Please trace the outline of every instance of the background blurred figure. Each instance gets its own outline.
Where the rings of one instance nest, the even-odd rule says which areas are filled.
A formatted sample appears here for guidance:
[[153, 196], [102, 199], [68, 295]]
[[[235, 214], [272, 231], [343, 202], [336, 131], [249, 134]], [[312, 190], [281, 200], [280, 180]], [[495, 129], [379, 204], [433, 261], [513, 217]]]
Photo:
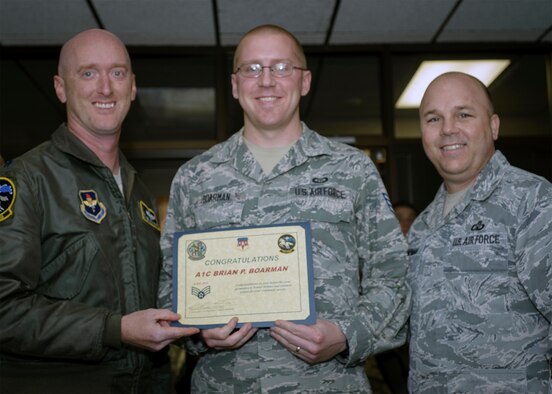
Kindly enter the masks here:
[[170, 327], [169, 323], [180, 317], [169, 310], [155, 310], [161, 254], [159, 246], [159, 226], [153, 201], [137, 174], [119, 150], [118, 144], [123, 121], [136, 94], [135, 79], [126, 47], [115, 35], [104, 30], [93, 29], [78, 34], [62, 47], [54, 85], [57, 96], [66, 105], [67, 121], [56, 130], [49, 141], [26, 153], [0, 169], [0, 392], [5, 393], [138, 393], [170, 390], [170, 375], [166, 356], [158, 351], [177, 338], [195, 333], [196, 329]]
[[412, 204], [405, 201], [397, 201], [393, 206], [396, 215], [399, 221], [401, 229], [405, 236], [408, 232], [418, 213], [416, 207]]
[[494, 142], [498, 137], [500, 121], [485, 85], [473, 77], [462, 73], [446, 73], [436, 78], [426, 90], [419, 111], [424, 151], [444, 180], [434, 200], [416, 219], [408, 234], [411, 268], [409, 272], [413, 293], [413, 306], [410, 322], [410, 359], [409, 390], [414, 393], [540, 393], [552, 392], [550, 363], [552, 350], [552, 184], [543, 178], [510, 165], [502, 153], [495, 150]]

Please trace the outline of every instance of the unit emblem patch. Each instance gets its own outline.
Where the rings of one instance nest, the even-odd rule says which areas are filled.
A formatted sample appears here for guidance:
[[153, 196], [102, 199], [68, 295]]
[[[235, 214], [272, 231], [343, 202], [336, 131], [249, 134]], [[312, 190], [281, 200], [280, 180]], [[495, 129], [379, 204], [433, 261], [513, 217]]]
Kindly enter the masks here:
[[80, 190], [79, 195], [81, 202], [80, 208], [82, 213], [87, 219], [91, 221], [99, 224], [106, 216], [106, 208], [104, 204], [99, 200], [97, 193], [93, 190]]
[[154, 210], [149, 207], [142, 201], [140, 201], [140, 210], [143, 221], [154, 228], [159, 231], [160, 229], [160, 225]]
[[8, 178], [4, 177], [0, 177], [0, 223], [13, 215], [12, 207], [15, 201], [16, 193], [16, 189], [14, 183]]
[[281, 236], [280, 236], [278, 240], [278, 247], [280, 248], [280, 252], [285, 254], [294, 252], [294, 249], [296, 245], [296, 241], [295, 237], [290, 234], [285, 234]]

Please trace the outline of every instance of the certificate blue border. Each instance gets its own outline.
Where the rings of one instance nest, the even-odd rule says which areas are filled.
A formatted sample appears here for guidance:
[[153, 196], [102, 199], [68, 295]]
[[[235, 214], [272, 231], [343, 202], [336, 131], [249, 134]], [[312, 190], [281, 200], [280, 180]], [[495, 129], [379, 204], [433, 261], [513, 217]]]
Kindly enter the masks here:
[[[314, 324], [316, 321], [316, 316], [314, 298], [313, 270], [311, 229], [310, 222], [294, 222], [292, 223], [256, 226], [234, 227], [229, 227], [217, 229], [179, 231], [174, 233], [173, 246], [173, 268], [172, 291], [172, 310], [176, 313], [178, 309], [178, 288], [177, 284], [178, 274], [178, 240], [184, 235], [190, 234], [211, 233], [232, 230], [242, 230], [264, 228], [299, 226], [303, 228], [305, 232], [307, 263], [308, 286], [309, 302], [309, 314], [306, 319], [300, 320], [289, 320], [297, 324]], [[181, 327], [197, 327], [203, 329], [225, 326], [225, 324], [193, 325], [183, 324], [179, 322], [173, 322], [171, 325]], [[257, 327], [270, 327], [274, 325], [274, 321], [264, 321], [262, 322], [251, 322], [252, 326]], [[237, 327], [240, 327], [246, 323], [238, 322]]]

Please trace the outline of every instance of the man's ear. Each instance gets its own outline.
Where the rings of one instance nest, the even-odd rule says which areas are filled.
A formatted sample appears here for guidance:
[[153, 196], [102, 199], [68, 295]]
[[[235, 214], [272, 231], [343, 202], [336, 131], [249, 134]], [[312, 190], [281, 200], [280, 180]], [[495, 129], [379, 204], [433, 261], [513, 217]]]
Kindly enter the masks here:
[[491, 128], [493, 140], [496, 141], [498, 138], [500, 122], [499, 116], [497, 114], [493, 114], [491, 117]]
[[237, 99], [239, 98], [238, 89], [239, 91], [238, 87], [237, 76], [234, 74], [231, 75], [232, 94], [235, 99]]
[[310, 90], [312, 77], [312, 74], [310, 70], [305, 70], [307, 71], [302, 71], [302, 77], [301, 94], [302, 96], [306, 96]]
[[58, 98], [62, 103], [66, 103], [67, 99], [66, 98], [66, 94], [65, 89], [64, 82], [63, 78], [58, 75], [54, 75], [54, 86], [56, 94]]
[[137, 90], [136, 83], [136, 79], [135, 74], [132, 74], [132, 86], [131, 101], [134, 101], [136, 97]]

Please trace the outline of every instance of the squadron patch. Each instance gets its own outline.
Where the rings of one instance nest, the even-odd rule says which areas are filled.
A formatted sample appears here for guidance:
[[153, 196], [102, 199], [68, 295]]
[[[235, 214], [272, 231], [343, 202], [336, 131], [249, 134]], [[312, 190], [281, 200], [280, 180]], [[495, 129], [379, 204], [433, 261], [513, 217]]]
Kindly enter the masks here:
[[106, 216], [106, 208], [104, 204], [100, 202], [96, 192], [93, 190], [80, 190], [79, 195], [81, 202], [80, 209], [85, 218], [91, 221], [99, 224]]
[[16, 189], [14, 183], [8, 178], [4, 177], [0, 177], [0, 223], [13, 215], [12, 207], [15, 201], [16, 193]]
[[281, 236], [280, 236], [277, 242], [281, 253], [285, 253], [286, 254], [294, 252], [294, 248], [295, 248], [297, 242], [295, 238], [295, 237], [290, 234], [285, 234]]
[[205, 243], [200, 240], [194, 240], [188, 244], [186, 249], [189, 259], [192, 260], [196, 261], [200, 260], [204, 258], [207, 250], [206, 245]]
[[140, 201], [140, 210], [143, 221], [145, 222], [152, 227], [159, 231], [160, 231], [160, 225], [154, 210], [149, 207], [142, 201]]

